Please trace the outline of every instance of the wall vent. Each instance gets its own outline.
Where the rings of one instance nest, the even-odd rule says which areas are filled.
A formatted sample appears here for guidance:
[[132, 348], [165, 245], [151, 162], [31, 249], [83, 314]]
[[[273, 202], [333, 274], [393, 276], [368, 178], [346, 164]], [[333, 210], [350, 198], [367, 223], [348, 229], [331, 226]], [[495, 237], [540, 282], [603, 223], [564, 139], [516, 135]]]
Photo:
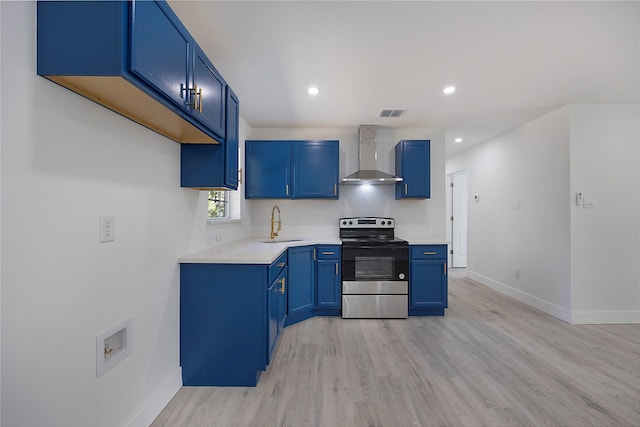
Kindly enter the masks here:
[[378, 117], [385, 118], [397, 118], [402, 116], [406, 113], [407, 109], [383, 109], [378, 112]]

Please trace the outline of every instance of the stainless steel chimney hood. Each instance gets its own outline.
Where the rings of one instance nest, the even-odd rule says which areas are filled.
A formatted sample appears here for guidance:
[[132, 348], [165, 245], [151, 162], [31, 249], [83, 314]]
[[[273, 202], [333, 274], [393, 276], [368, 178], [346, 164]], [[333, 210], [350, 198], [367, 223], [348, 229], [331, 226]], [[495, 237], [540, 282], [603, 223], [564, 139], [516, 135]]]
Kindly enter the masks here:
[[360, 125], [358, 131], [358, 150], [359, 168], [356, 172], [341, 179], [341, 184], [393, 184], [403, 181], [403, 178], [399, 177], [380, 171], [376, 169], [376, 142], [375, 140], [377, 125]]

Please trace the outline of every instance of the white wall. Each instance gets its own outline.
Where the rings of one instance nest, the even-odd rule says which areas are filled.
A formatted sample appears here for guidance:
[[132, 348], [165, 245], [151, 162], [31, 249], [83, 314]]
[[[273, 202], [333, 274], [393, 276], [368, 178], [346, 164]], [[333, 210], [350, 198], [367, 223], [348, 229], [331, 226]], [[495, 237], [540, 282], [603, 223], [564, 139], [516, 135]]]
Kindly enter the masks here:
[[[1, 234], [2, 424], [6, 427], [39, 426], [146, 426], [181, 384], [179, 365], [179, 273], [177, 257], [206, 247], [206, 193], [179, 188], [179, 145], [39, 76], [35, 73], [35, 4], [31, 2], [0, 2], [1, 18], [2, 87], [1, 134]], [[96, 379], [96, 335], [132, 317], [132, 354], [101, 377]], [[106, 214], [115, 215], [115, 242], [98, 244], [98, 216]], [[239, 234], [244, 231], [241, 223], [227, 226]]]
[[[639, 105], [572, 105], [563, 107], [470, 150], [448, 159], [447, 174], [467, 168], [469, 175], [469, 239], [468, 276], [571, 323], [640, 323], [640, 109]], [[595, 209], [576, 206], [575, 195], [579, 192], [596, 201]], [[520, 210], [513, 209], [515, 201], [520, 201]], [[472, 201], [474, 193], [479, 195], [479, 202]], [[515, 269], [520, 270], [520, 279], [515, 278]]]
[[571, 202], [571, 231], [572, 323], [609, 323], [640, 322], [640, 105], [571, 105], [571, 195], [582, 192], [586, 198], [595, 200], [596, 208], [582, 208]]
[[[469, 210], [468, 273], [470, 277], [565, 320], [570, 320], [570, 264], [569, 159], [569, 110], [565, 107], [550, 113], [447, 160], [446, 174], [466, 169], [468, 173]], [[477, 193], [478, 201], [472, 199]], [[516, 279], [516, 269], [520, 277]]]
[[[372, 185], [368, 190], [361, 186], [351, 185], [340, 185], [340, 198], [336, 200], [249, 200], [249, 206], [254, 235], [258, 237], [267, 237], [269, 233], [271, 209], [275, 203], [281, 208], [282, 228], [281, 236], [285, 237], [290, 236], [295, 237], [338, 236], [338, 218], [343, 217], [366, 215], [373, 216], [387, 216], [397, 218], [397, 236], [420, 236], [440, 241], [446, 240], [445, 211], [445, 158], [444, 135], [440, 129], [395, 129], [382, 127], [377, 130], [376, 139], [378, 146], [378, 169], [390, 173], [394, 173], [395, 163], [394, 146], [400, 139], [431, 139], [431, 200], [395, 200], [394, 185]], [[260, 129], [251, 129], [250, 139], [264, 140], [329, 139], [340, 140], [340, 178], [357, 171], [358, 165], [358, 129]]]
[[[2, 309], [1, 311], [2, 303], [2, 263], [0, 262], [0, 427], [2, 424], [2, 394], [1, 390], [2, 378], [1, 372], [2, 360], [2, 347], [1, 343], [2, 341], [1, 337], [2, 325]], [[2, 111], [2, 102], [0, 102], [0, 242], [2, 241], [2, 196], [1, 192], [2, 188]], [[2, 50], [2, 46], [0, 43], [0, 70], [3, 70], [2, 56], [3, 58]], [[0, 7], [0, 27], [2, 24], [2, 7]], [[0, 81], [0, 101], [2, 100], [2, 85]], [[0, 243], [0, 260], [2, 259], [2, 252], [1, 248], [2, 246]], [[1, 26], [0, 31], [1, 33]]]

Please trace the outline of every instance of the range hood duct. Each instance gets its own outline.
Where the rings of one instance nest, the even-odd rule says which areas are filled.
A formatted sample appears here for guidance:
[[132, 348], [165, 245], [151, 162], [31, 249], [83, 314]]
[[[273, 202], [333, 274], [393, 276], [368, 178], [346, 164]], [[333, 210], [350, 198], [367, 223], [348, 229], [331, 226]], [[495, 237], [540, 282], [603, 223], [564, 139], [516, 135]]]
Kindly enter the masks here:
[[403, 178], [399, 177], [380, 171], [376, 169], [376, 152], [377, 146], [375, 138], [377, 127], [376, 125], [360, 125], [358, 131], [358, 158], [359, 160], [358, 171], [341, 179], [341, 184], [393, 184], [403, 181]]

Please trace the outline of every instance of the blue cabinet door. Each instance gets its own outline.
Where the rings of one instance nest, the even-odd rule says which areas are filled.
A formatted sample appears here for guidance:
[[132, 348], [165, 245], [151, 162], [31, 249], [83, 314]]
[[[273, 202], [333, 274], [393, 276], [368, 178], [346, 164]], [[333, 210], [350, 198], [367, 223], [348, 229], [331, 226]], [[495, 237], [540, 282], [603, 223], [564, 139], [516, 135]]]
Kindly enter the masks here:
[[[287, 290], [288, 300], [288, 310], [287, 312], [288, 322], [295, 322], [311, 316], [315, 305], [315, 269], [314, 269], [316, 253], [315, 248], [310, 246], [288, 248], [288, 286]], [[309, 316], [304, 317], [308, 312]]]
[[164, 2], [146, 1], [137, 1], [132, 3], [131, 40], [130, 57], [131, 71], [136, 75], [153, 86], [180, 107], [186, 109], [190, 99], [188, 89], [191, 51], [193, 42], [191, 37], [182, 25], [174, 16], [168, 5]]
[[276, 345], [284, 322], [284, 318], [286, 307], [286, 285], [287, 269], [285, 268], [280, 274], [277, 279], [273, 281], [268, 291], [268, 339], [267, 360], [267, 364], [271, 362], [271, 357]]
[[72, 2], [52, 1], [37, 1], [37, 71], [39, 75], [48, 76], [97, 75], [120, 75], [126, 70], [128, 59], [124, 46], [129, 36], [128, 21], [129, 5], [125, 2], [78, 1]]
[[432, 308], [443, 309], [447, 307], [447, 282], [446, 261], [442, 260], [414, 260], [410, 260], [410, 308], [419, 309], [430, 309]]
[[193, 87], [191, 108], [195, 117], [204, 124], [215, 131], [223, 139], [225, 135], [225, 81], [197, 44], [194, 43], [194, 54], [193, 79], [191, 87]]
[[[223, 143], [224, 131], [220, 126], [219, 107], [215, 116], [218, 121], [215, 126], [200, 119], [190, 104], [195, 100], [189, 90], [193, 84], [194, 73], [196, 49], [196, 43], [165, 1], [39, 1], [37, 7], [37, 73], [156, 132], [181, 143]], [[225, 99], [204, 96], [203, 112], [216, 112], [215, 108], [205, 105], [210, 99], [218, 104]]]
[[229, 86], [226, 86], [225, 119], [225, 158], [224, 162], [225, 178], [225, 188], [236, 190], [238, 186], [238, 176], [239, 122], [239, 101], [236, 95]]
[[[337, 245], [320, 245], [316, 247], [317, 252], [316, 273], [316, 308], [320, 311], [324, 309], [341, 309], [341, 247]], [[322, 311], [323, 315], [330, 312]]]
[[293, 163], [293, 198], [338, 198], [339, 150], [339, 141], [292, 141]]
[[402, 182], [396, 184], [396, 199], [412, 198], [419, 199], [430, 198], [430, 140], [405, 140], [399, 142], [395, 148], [395, 173], [403, 178]]
[[262, 371], [266, 370], [268, 341], [267, 336], [269, 328], [267, 287], [268, 281], [267, 267], [259, 265], [203, 264], [180, 264], [180, 363], [182, 368], [183, 384], [187, 386], [255, 386]]
[[287, 141], [246, 141], [245, 150], [245, 155], [246, 173], [245, 198], [290, 198], [290, 178], [291, 172], [290, 143]]
[[268, 337], [267, 360], [267, 364], [270, 364], [271, 359], [271, 355], [275, 347], [278, 337], [279, 332], [278, 327], [278, 320], [280, 307], [279, 286], [275, 281], [268, 290]]
[[226, 136], [224, 144], [181, 144], [181, 187], [204, 189], [221, 189], [236, 190], [238, 185], [238, 165], [239, 105], [238, 100], [231, 88], [227, 86], [227, 96], [225, 122], [226, 120]]
[[339, 309], [341, 306], [341, 285], [340, 260], [317, 260], [317, 307], [321, 309], [324, 308], [334, 308]]

